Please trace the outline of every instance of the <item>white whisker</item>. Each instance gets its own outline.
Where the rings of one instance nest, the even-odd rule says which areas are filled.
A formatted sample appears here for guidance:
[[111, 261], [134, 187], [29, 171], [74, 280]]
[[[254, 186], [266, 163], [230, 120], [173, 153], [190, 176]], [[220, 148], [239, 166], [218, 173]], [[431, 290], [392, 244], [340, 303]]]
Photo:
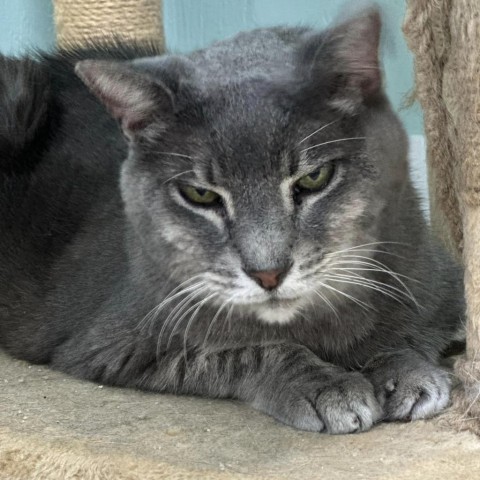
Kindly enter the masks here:
[[[369, 281], [356, 277], [345, 275], [334, 274], [326, 276], [327, 280], [343, 283], [355, 285], [371, 289], [391, 298], [405, 306], [408, 306], [400, 299], [402, 298], [397, 295], [387, 290], [380, 285], [387, 285], [380, 282], [372, 283]], [[404, 292], [399, 291], [404, 295]]]
[[372, 310], [377, 311], [375, 308], [368, 304], [344, 292], [333, 287], [332, 286], [322, 282], [319, 282], [321, 286], [322, 286], [331, 290], [349, 299], [364, 309], [368, 311], [368, 310]]
[[179, 315], [181, 315], [191, 302], [206, 291], [209, 289], [205, 287], [199, 287], [191, 293], [184, 299], [173, 309], [165, 320], [158, 336], [157, 343], [157, 358], [159, 358], [160, 354], [163, 336], [168, 326], [174, 322], [176, 327], [175, 321]]
[[301, 150], [300, 152], [302, 153], [310, 150], [316, 148], [323, 146], [328, 144], [354, 140], [364, 140], [367, 138], [365, 137], [352, 137], [348, 138], [345, 138], [327, 141], [316, 145], [311, 146]]
[[315, 289], [314, 292], [314, 293], [318, 295], [330, 308], [333, 312], [338, 320], [340, 320], [340, 318], [338, 314], [338, 312], [328, 298]]
[[299, 142], [298, 141], [298, 145], [302, 144], [305, 141], [326, 128], [331, 125], [341, 120], [339, 119], [337, 119], [333, 121], [328, 123], [329, 124], [324, 125], [316, 130], [305, 137]]
[[[179, 295], [173, 295], [176, 291], [180, 289], [186, 284], [202, 276], [204, 274], [199, 274], [194, 276], [183, 282], [179, 285], [170, 291], [161, 302], [146, 314], [137, 324], [136, 328], [143, 332], [143, 330], [151, 320], [153, 315], [154, 318], [160, 311], [163, 307]], [[178, 293], [180, 294], [185, 293], [186, 289], [183, 291]], [[187, 288], [194, 287], [192, 286]]]
[[180, 312], [175, 318], [174, 324], [169, 336], [166, 346], [166, 347], [167, 352], [170, 348], [171, 342], [173, 339], [178, 326], [179, 326], [182, 320], [193, 310], [202, 303], [204, 299], [201, 299], [192, 306], [183, 311], [181, 315], [180, 316]]
[[[230, 321], [232, 316], [235, 305], [236, 304], [232, 303], [225, 317], [225, 319], [223, 323], [222, 333], [222, 335], [225, 328], [225, 326], [229, 326]], [[225, 336], [224, 336], [225, 340], [229, 337]]]
[[[187, 365], [187, 346], [188, 334], [192, 324], [199, 312], [202, 307], [206, 302], [219, 295], [218, 293], [213, 293], [213, 294], [207, 297], [202, 301], [200, 303], [196, 309], [191, 316], [189, 320], [185, 329], [183, 343], [183, 347], [185, 362]], [[169, 342], [167, 345], [167, 351], [168, 349]], [[179, 323], [181, 320], [180, 318]]]
[[169, 155], [174, 156], [185, 158], [189, 159], [194, 160], [194, 157], [184, 154], [182, 154], [174, 152], [154, 152], [157, 154]]
[[230, 301], [234, 299], [237, 295], [232, 295], [232, 296], [225, 300], [220, 306], [216, 313], [212, 319], [209, 324], [209, 326], [205, 334], [204, 339], [202, 346], [202, 348], [205, 348], [208, 339], [213, 326], [216, 322], [225, 306], [227, 306]]
[[[150, 327], [148, 333], [150, 335], [152, 335], [155, 323], [155, 321], [158, 317], [161, 311], [172, 301], [181, 296], [185, 294], [196, 290], [205, 286], [205, 282], [199, 282], [191, 286], [185, 288], [179, 292], [176, 293], [169, 298], [157, 307], [154, 314], [149, 321], [150, 323]], [[185, 299], [183, 299], [174, 309], [180, 306]], [[167, 319], [169, 318], [167, 315]]]
[[376, 242], [371, 242], [353, 246], [348, 248], [327, 253], [326, 256], [330, 256], [345, 252], [349, 252], [349, 251], [358, 249], [364, 247], [370, 246], [387, 245], [398, 245], [411, 247], [411, 245], [405, 243], [392, 241], [374, 241]]
[[391, 275], [405, 290], [412, 301], [414, 302], [418, 309], [422, 308], [418, 303], [418, 302], [411, 291], [403, 281], [399, 278], [399, 274], [391, 270], [388, 266], [381, 262], [377, 260], [370, 257], [358, 255], [342, 255], [342, 259], [352, 258], [353, 259], [362, 259], [357, 262], [365, 262], [365, 265], [374, 267], [379, 268], [385, 273]]
[[[338, 270], [358, 271], [377, 272], [391, 274], [391, 272], [385, 270], [372, 265], [371, 268], [349, 267], [337, 267]], [[358, 262], [346, 261], [342, 261], [338, 262], [332, 263], [332, 267], [336, 265], [356, 265]], [[396, 276], [402, 277], [410, 281], [418, 283], [423, 283], [418, 280], [402, 274], [395, 272]], [[365, 261], [361, 263], [366, 263]]]
[[163, 185], [169, 182], [174, 179], [179, 177], [185, 174], [194, 172], [195, 171], [191, 169], [179, 173], [175, 175], [174, 175], [163, 182], [162, 185]]

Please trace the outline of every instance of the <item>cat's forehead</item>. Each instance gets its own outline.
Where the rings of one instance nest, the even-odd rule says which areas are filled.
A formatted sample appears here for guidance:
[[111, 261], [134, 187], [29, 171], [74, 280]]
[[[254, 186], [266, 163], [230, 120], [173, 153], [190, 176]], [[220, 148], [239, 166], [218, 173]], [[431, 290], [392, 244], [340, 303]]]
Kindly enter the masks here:
[[206, 113], [206, 127], [210, 133], [207, 138], [208, 146], [214, 151], [214, 157], [225, 167], [231, 166], [228, 160], [249, 164], [254, 161], [257, 166], [264, 160], [270, 158], [272, 153], [285, 149], [288, 142], [289, 130], [296, 129], [291, 120], [291, 111], [278, 103], [268, 83], [255, 80], [227, 85], [219, 88], [213, 97]]
[[258, 77], [211, 87], [204, 110], [205, 127], [210, 131], [212, 140], [216, 143], [221, 143], [235, 149], [249, 146], [249, 148], [269, 148], [286, 139], [287, 131], [296, 127], [292, 121], [293, 104], [286, 99], [282, 99], [269, 80]]
[[286, 99], [282, 99], [278, 93], [278, 89], [273, 81], [267, 77], [258, 75], [259, 76], [245, 76], [244, 78], [232, 80], [227, 82], [211, 82], [206, 93], [208, 101], [215, 114], [223, 113], [229, 115], [252, 118], [270, 115], [271, 120], [277, 121], [281, 119], [284, 115], [288, 115], [288, 110], [294, 105]]
[[[312, 112], [305, 112], [299, 104], [288, 93], [283, 95], [279, 90], [267, 82], [255, 82], [225, 87], [223, 91], [219, 88], [206, 114], [206, 127], [210, 129], [214, 140], [227, 142], [233, 145], [242, 144], [264, 148], [276, 148], [289, 145], [302, 141], [313, 141], [324, 138], [334, 138], [353, 128], [356, 124], [356, 115], [349, 115], [320, 106]], [[310, 139], [310, 134], [316, 131], [315, 137]]]

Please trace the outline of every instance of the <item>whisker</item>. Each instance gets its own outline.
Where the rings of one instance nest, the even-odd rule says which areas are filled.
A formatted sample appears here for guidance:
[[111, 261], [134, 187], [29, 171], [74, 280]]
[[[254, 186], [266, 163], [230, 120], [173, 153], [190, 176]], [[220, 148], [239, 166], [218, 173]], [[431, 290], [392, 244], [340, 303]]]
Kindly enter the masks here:
[[376, 242], [371, 242], [358, 245], [344, 249], [333, 252], [330, 252], [326, 254], [326, 256], [335, 255], [339, 253], [347, 252], [349, 251], [358, 249], [362, 247], [381, 245], [398, 245], [411, 247], [411, 245], [406, 243], [393, 241], [374, 241]]
[[367, 138], [365, 137], [349, 137], [351, 138], [347, 138], [332, 140], [320, 143], [321, 144], [314, 145], [301, 150], [300, 152], [302, 153], [318, 147], [333, 143], [344, 142], [342, 141], [359, 140], [364, 140]]
[[375, 308], [368, 304], [362, 301], [357, 298], [350, 295], [342, 291], [337, 289], [332, 286], [322, 282], [319, 282], [321, 286], [322, 286], [331, 290], [349, 299], [358, 305], [365, 310], [372, 310], [377, 311]]
[[[383, 288], [379, 284], [380, 282], [373, 284], [363, 279], [356, 277], [351, 276], [334, 274], [325, 277], [329, 280], [337, 282], [350, 284], [368, 288], [383, 294], [395, 300], [405, 306], [407, 306], [401, 299], [399, 296]], [[387, 284], [381, 284], [384, 285], [389, 285]], [[402, 293], [405, 295], [403, 291]]]
[[359, 255], [355, 256], [356, 255], [342, 255], [342, 258], [358, 258], [367, 263], [372, 262], [377, 268], [381, 268], [384, 272], [390, 275], [397, 280], [397, 281], [405, 290], [412, 301], [414, 302], [418, 309], [422, 308], [418, 303], [418, 302], [411, 291], [404, 282], [400, 279], [398, 274], [390, 269], [387, 265], [377, 260], [370, 257], [363, 256]]
[[328, 298], [316, 290], [314, 290], [314, 294], [315, 293], [328, 305], [335, 315], [338, 320], [340, 320], [340, 318], [338, 314], [338, 312]]
[[167, 328], [170, 324], [174, 323], [177, 317], [182, 314], [185, 308], [187, 308], [190, 303], [201, 294], [202, 294], [209, 289], [205, 287], [199, 287], [197, 290], [191, 293], [184, 299], [173, 309], [165, 320], [158, 336], [157, 343], [157, 358], [161, 357], [160, 356], [161, 348], [163, 336]]
[[[155, 321], [158, 317], [161, 311], [172, 301], [181, 296], [185, 294], [196, 290], [205, 286], [205, 282], [199, 282], [191, 286], [187, 287], [171, 296], [166, 300], [165, 300], [156, 308], [154, 313], [148, 321], [150, 325], [149, 328], [148, 333], [149, 337], [152, 333], [155, 323]], [[182, 304], [183, 300], [177, 306], [177, 307]]]
[[[180, 289], [186, 284], [202, 276], [204, 274], [199, 274], [194, 276], [183, 282], [179, 285], [170, 291], [161, 302], [146, 314], [137, 324], [136, 329], [140, 329], [141, 332], [146, 326], [150, 320], [151, 315], [155, 315], [161, 308], [175, 298], [173, 295], [176, 291]], [[142, 326], [143, 322], [146, 324]]]
[[[402, 275], [391, 271], [377, 268], [378, 269], [372, 268], [371, 271], [376, 271], [387, 274], [396, 280], [403, 289], [403, 290], [398, 289], [392, 285], [380, 282], [392, 289], [397, 290], [403, 294], [407, 298], [413, 302], [419, 311], [424, 308], [418, 303], [418, 301], [411, 291], [398, 277]], [[370, 279], [361, 275], [354, 274], [367, 281], [378, 282], [377, 280]], [[344, 262], [339, 262], [331, 266], [333, 267], [339, 264], [344, 264]], [[349, 266], [356, 262], [346, 262]], [[360, 270], [366, 271], [369, 269], [361, 269]], [[373, 264], [369, 266], [375, 267]], [[407, 276], [406, 278], [410, 280]]]
[[188, 308], [180, 315], [180, 314], [175, 317], [175, 322], [173, 327], [170, 333], [166, 346], [166, 350], [168, 351], [170, 347], [172, 341], [175, 335], [175, 333], [182, 320], [193, 310], [202, 303], [204, 299], [201, 299], [192, 306]]
[[[336, 267], [340, 270], [359, 271], [365, 271], [378, 272], [390, 274], [390, 272], [380, 268], [378, 268], [374, 265], [371, 265], [371, 268], [349, 267], [348, 268], [342, 267]], [[366, 263], [368, 262], [363, 262], [359, 263], [350, 261], [342, 261], [338, 262], [332, 263], [332, 267], [336, 265], [353, 265]], [[410, 281], [421, 284], [423, 283], [418, 280], [410, 277], [406, 275], [395, 272], [395, 275], [402, 277]]]
[[316, 130], [305, 137], [299, 142], [298, 141], [298, 145], [302, 144], [305, 141], [326, 128], [331, 125], [341, 120], [339, 119], [337, 119], [324, 125]]
[[209, 324], [209, 326], [205, 334], [203, 343], [202, 344], [202, 348], [205, 348], [209, 336], [213, 326], [216, 322], [216, 321], [219, 317], [223, 309], [227, 306], [230, 301], [234, 299], [237, 295], [232, 295], [232, 296], [225, 300], [220, 306], [216, 313], [212, 319]]
[[157, 154], [170, 155], [179, 157], [186, 158], [193, 160], [194, 160], [194, 157], [184, 154], [182, 154], [174, 152], [165, 152], [161, 151], [163, 152], [154, 152]]
[[[229, 326], [230, 322], [233, 312], [235, 305], [236, 304], [232, 303], [226, 315], [223, 323], [222, 334], [223, 336], [223, 331], [224, 331], [226, 326], [230, 327]], [[228, 339], [228, 336], [224, 336], [225, 342], [226, 344], [226, 340]]]
[[[202, 307], [206, 302], [219, 295], [218, 293], [213, 293], [213, 294], [207, 297], [202, 301], [200, 303], [190, 318], [185, 329], [183, 341], [183, 349], [185, 361], [186, 365], [187, 363], [187, 344], [188, 334], [192, 324], [199, 312]], [[167, 351], [168, 349], [169, 342], [167, 345]], [[179, 322], [181, 321], [180, 319]]]
[[[389, 273], [393, 276], [399, 276], [402, 274], [398, 274], [392, 270], [385, 264], [376, 259], [367, 256], [346, 254], [348, 255], [343, 255], [339, 258], [345, 259], [349, 258], [356, 259], [361, 259], [357, 262], [363, 262], [368, 265], [377, 267], [382, 269], [385, 273]], [[406, 277], [409, 278], [411, 277]]]
[[179, 177], [185, 174], [194, 172], [195, 171], [191, 169], [179, 173], [175, 175], [174, 175], [163, 182], [162, 181], [162, 185], [163, 185], [169, 182], [174, 179]]
[[[406, 259], [406, 257], [400, 255], [395, 253], [384, 250], [375, 249], [359, 248], [355, 248], [357, 249], [346, 250], [345, 253], [352, 252], [350, 253], [362, 252], [366, 252], [376, 254], [383, 254], [387, 255], [401, 259]], [[325, 256], [329, 255], [332, 259], [336, 257], [334, 255], [326, 254]]]

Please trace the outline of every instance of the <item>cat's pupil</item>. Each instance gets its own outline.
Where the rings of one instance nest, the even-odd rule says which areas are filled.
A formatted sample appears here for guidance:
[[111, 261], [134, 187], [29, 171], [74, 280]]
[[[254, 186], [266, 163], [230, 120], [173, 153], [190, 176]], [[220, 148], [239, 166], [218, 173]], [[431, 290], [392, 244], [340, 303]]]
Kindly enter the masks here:
[[196, 192], [197, 192], [199, 196], [203, 197], [207, 194], [207, 190], [202, 188], [196, 188]]

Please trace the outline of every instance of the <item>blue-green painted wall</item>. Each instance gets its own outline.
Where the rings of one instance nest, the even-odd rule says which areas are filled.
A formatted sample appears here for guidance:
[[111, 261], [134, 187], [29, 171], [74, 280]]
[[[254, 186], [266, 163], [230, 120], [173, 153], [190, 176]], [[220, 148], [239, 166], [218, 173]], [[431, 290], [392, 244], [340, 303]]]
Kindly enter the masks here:
[[0, 52], [9, 55], [19, 55], [24, 54], [33, 49], [50, 50], [54, 47], [55, 41], [55, 35], [53, 17], [53, 9], [51, 0], [0, 0]]

